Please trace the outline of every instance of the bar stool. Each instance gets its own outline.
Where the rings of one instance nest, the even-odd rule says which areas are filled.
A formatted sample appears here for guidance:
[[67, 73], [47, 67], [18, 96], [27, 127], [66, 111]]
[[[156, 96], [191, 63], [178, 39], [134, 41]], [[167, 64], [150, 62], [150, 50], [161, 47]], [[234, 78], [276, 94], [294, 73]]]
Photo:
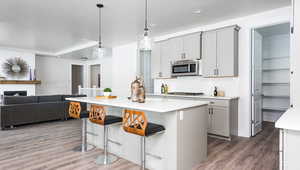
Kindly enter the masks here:
[[102, 125], [104, 128], [104, 140], [103, 142], [104, 154], [99, 156], [96, 160], [96, 164], [101, 165], [107, 165], [112, 163], [116, 161], [117, 159], [117, 157], [108, 153], [108, 125], [109, 125], [122, 122], [122, 118], [120, 117], [110, 115], [106, 115], [106, 112], [103, 106], [96, 105], [92, 104], [94, 105], [91, 105], [91, 108], [89, 117], [90, 121], [96, 124]]
[[146, 166], [146, 145], [146, 138], [159, 132], [161, 132], [165, 130], [164, 126], [148, 122], [147, 118], [144, 112], [124, 109], [123, 120], [123, 128], [126, 132], [134, 134], [141, 136], [141, 168], [144, 170]]
[[94, 148], [92, 145], [87, 144], [87, 138], [86, 134], [87, 128], [87, 119], [89, 116], [89, 115], [88, 111], [83, 111], [81, 110], [81, 106], [80, 102], [70, 102], [69, 109], [69, 115], [71, 118], [78, 119], [82, 119], [82, 142], [81, 146], [78, 146], [73, 149], [73, 151], [84, 152], [91, 150]]

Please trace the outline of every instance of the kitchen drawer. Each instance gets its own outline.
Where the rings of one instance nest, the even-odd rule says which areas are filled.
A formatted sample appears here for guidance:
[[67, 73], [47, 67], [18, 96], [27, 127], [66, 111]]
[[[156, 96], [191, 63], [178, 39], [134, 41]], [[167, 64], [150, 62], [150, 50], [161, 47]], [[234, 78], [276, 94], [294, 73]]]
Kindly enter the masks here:
[[223, 100], [209, 99], [201, 99], [201, 100], [210, 102], [209, 103], [209, 105], [214, 106], [230, 107], [229, 106], [229, 100]]

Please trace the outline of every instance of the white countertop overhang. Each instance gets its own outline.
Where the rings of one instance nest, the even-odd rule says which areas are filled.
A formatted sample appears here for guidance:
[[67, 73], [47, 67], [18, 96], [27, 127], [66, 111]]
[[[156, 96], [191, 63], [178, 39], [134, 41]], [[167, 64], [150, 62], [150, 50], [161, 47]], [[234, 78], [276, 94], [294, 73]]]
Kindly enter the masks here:
[[299, 109], [291, 108], [286, 112], [276, 121], [275, 126], [276, 128], [285, 129], [291, 130], [300, 131], [300, 111]]
[[94, 97], [77, 97], [75, 98], [66, 98], [66, 100], [81, 102], [106, 106], [116, 107], [123, 108], [133, 109], [147, 111], [163, 113], [186, 109], [190, 108], [203, 106], [208, 105], [208, 102], [203, 101], [191, 100], [172, 99], [162, 98], [149, 98], [151, 97], [146, 98], [146, 102], [144, 103], [139, 103], [133, 102], [127, 99], [128, 98], [107, 99], [97, 99]]
[[180, 95], [168, 94], [152, 93], [147, 93], [146, 96], [154, 96], [165, 97], [169, 97], [188, 98], [203, 99], [213, 99], [226, 100], [230, 100], [237, 99], [240, 97], [230, 97], [228, 96], [224, 97], [216, 96], [200, 95], [194, 95], [196, 96], [190, 95]]

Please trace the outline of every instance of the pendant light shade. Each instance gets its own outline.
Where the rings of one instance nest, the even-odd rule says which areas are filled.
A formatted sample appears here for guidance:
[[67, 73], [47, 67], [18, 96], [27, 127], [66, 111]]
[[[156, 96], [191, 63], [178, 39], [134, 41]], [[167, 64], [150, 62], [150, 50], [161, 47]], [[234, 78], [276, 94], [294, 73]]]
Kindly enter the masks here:
[[102, 46], [102, 34], [101, 36], [102, 32], [102, 30], [101, 26], [102, 28], [101, 17], [101, 10], [104, 6], [104, 5], [100, 3], [96, 5], [99, 9], [99, 36], [98, 47], [98, 51], [97, 49], [98, 53], [98, 57], [100, 58], [104, 57], [104, 52], [105, 52], [103, 47]]
[[145, 0], [145, 24], [144, 33], [142, 38], [139, 42], [139, 49], [142, 51], [151, 51], [152, 47], [152, 40], [149, 34], [150, 34], [150, 31], [148, 27], [148, 0]]

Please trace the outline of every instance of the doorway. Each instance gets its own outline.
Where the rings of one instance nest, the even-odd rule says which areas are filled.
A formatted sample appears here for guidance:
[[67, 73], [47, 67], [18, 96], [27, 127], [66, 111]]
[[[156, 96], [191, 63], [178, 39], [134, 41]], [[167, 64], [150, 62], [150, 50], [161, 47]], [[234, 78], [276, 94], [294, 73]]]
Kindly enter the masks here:
[[78, 94], [79, 92], [79, 87], [77, 86], [82, 86], [83, 88], [83, 81], [84, 69], [83, 65], [76, 65], [72, 64], [71, 67], [71, 80], [72, 84], [71, 88], [72, 88], [71, 90], [72, 94]]
[[100, 64], [96, 64], [94, 65], [90, 65], [90, 88], [95, 88], [93, 87], [100, 88], [101, 86], [101, 66]]
[[252, 96], [252, 115], [251, 119], [252, 132], [252, 136], [254, 136], [263, 130], [262, 122], [276, 122], [279, 118], [290, 106], [290, 77], [289, 79], [290, 71], [289, 61], [290, 51], [290, 23], [285, 23], [259, 28], [252, 29]]

